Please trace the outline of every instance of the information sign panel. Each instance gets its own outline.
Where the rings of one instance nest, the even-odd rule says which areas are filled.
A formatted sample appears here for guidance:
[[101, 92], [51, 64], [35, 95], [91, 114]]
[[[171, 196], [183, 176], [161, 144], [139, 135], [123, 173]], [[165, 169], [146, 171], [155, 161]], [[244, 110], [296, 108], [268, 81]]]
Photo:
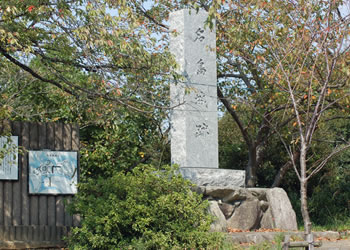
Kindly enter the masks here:
[[78, 171], [78, 167], [77, 152], [67, 151], [29, 151], [29, 194], [73, 194], [77, 193]]
[[0, 139], [0, 150], [2, 154], [0, 154], [4, 157], [0, 157], [0, 179], [5, 180], [18, 180], [18, 136], [1, 136]]

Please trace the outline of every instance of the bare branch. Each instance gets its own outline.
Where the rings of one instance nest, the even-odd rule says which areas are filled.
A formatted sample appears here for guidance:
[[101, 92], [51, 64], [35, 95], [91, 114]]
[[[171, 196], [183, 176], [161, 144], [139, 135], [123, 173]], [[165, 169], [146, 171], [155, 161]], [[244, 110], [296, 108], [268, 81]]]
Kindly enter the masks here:
[[347, 142], [347, 144], [342, 146], [338, 146], [329, 154], [322, 160], [317, 162], [310, 168], [312, 169], [317, 163], [317, 167], [311, 172], [311, 174], [306, 178], [309, 179], [316, 174], [325, 166], [328, 161], [336, 155], [349, 148], [350, 148], [350, 142]]

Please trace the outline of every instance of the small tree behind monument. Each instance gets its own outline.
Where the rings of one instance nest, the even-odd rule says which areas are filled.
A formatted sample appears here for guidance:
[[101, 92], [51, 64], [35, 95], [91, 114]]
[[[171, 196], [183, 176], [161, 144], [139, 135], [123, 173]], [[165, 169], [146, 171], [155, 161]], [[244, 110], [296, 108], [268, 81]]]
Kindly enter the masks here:
[[[342, 17], [339, 10], [339, 6], [342, 1], [337, 1], [316, 3], [308, 1], [303, 5], [294, 4], [294, 10], [291, 11], [283, 29], [278, 35], [275, 28], [267, 26], [264, 22], [258, 23], [262, 31], [271, 34], [267, 42], [271, 48], [270, 53], [277, 63], [275, 68], [270, 71], [269, 78], [275, 83], [291, 108], [284, 112], [294, 114], [293, 126], [295, 129], [292, 134], [292, 141], [288, 142], [281, 136], [283, 142], [292, 162], [300, 183], [301, 210], [306, 234], [311, 234], [311, 221], [309, 215], [307, 197], [307, 189], [308, 181], [320, 171], [333, 156], [350, 147], [350, 141], [335, 144], [333, 150], [312, 164], [308, 164], [314, 155], [312, 151], [316, 143], [314, 139], [315, 132], [323, 123], [333, 119], [347, 119], [344, 113], [350, 98], [346, 88], [349, 88], [349, 72], [347, 64], [350, 50], [347, 40], [350, 29], [349, 25], [350, 21], [349, 17]], [[294, 156], [296, 152], [300, 155], [298, 165]]]
[[[279, 135], [284, 144], [301, 185], [300, 190], [303, 218], [306, 232], [310, 234], [311, 226], [307, 205], [307, 182], [320, 171], [332, 157], [349, 146], [349, 142], [335, 143], [332, 151], [320, 158], [316, 158], [313, 152], [316, 144], [325, 143], [321, 141], [315, 141], [315, 132], [322, 128], [324, 123], [330, 120], [347, 118], [346, 113], [349, 107], [349, 71], [348, 67], [349, 57], [349, 15], [342, 13], [342, 6], [345, 1], [272, 1], [253, 0], [243, 4], [239, 1], [230, 1], [230, 3], [216, 3], [212, 11], [225, 25], [231, 21], [232, 29], [227, 26], [227, 33], [222, 36], [223, 44], [227, 41], [237, 42], [244, 48], [238, 48], [234, 45], [229, 53], [226, 48], [224, 55], [227, 60], [227, 67], [236, 69], [235, 73], [225, 75], [243, 81], [247, 86], [237, 99], [243, 103], [251, 106], [263, 121], [260, 129], [267, 129]], [[228, 110], [234, 118], [238, 117], [235, 107], [228, 102]], [[285, 121], [290, 129], [286, 131], [281, 130], [281, 121]], [[247, 136], [247, 131], [251, 128], [242, 126], [243, 136]], [[278, 116], [273, 119], [273, 113], [277, 110], [282, 111]], [[220, 99], [225, 102], [225, 97]], [[312, 158], [314, 164], [310, 164]], [[236, 20], [245, 20], [240, 22]]]

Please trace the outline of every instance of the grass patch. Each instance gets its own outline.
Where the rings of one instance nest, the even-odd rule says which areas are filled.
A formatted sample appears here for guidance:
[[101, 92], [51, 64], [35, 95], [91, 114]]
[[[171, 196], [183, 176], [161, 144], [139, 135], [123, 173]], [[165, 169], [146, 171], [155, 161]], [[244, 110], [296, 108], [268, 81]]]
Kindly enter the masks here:
[[[350, 231], [350, 218], [333, 218], [329, 223], [325, 224], [313, 224], [312, 227], [312, 231], [335, 231], [339, 232], [346, 231]], [[304, 231], [304, 227], [302, 224], [299, 228], [299, 231]]]
[[282, 250], [282, 248], [284, 237], [284, 233], [279, 233], [279, 234], [275, 236], [273, 241], [265, 241], [258, 244], [249, 243], [243, 244], [235, 244], [228, 241], [225, 241], [221, 249], [222, 250], [242, 250], [246, 249], [253, 250]]

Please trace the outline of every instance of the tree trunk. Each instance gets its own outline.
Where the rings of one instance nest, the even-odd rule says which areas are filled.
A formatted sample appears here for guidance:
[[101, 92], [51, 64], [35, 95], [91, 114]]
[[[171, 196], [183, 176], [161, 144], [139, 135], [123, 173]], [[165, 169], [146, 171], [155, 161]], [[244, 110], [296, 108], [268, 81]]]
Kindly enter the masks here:
[[306, 235], [311, 233], [311, 223], [308, 210], [307, 193], [307, 181], [305, 181], [300, 183], [301, 185], [300, 189], [301, 201], [301, 209], [304, 225]]
[[255, 145], [250, 147], [249, 148], [249, 158], [248, 163], [246, 167], [246, 187], [255, 187], [257, 179], [256, 171], [257, 169], [257, 150]]
[[[271, 187], [271, 188], [278, 187], [279, 187], [283, 178], [289, 169], [292, 168], [293, 164], [291, 160], [290, 160], [284, 164], [279, 170], [275, 177], [274, 181]], [[294, 162], [295, 162], [299, 156], [300, 156], [298, 151], [297, 151], [293, 154]]]
[[302, 142], [300, 153], [300, 178], [301, 176], [300, 185], [301, 205], [301, 209], [304, 225], [305, 230], [305, 234], [310, 234], [311, 232], [311, 223], [308, 210], [307, 195], [307, 188], [306, 167], [306, 147]]

